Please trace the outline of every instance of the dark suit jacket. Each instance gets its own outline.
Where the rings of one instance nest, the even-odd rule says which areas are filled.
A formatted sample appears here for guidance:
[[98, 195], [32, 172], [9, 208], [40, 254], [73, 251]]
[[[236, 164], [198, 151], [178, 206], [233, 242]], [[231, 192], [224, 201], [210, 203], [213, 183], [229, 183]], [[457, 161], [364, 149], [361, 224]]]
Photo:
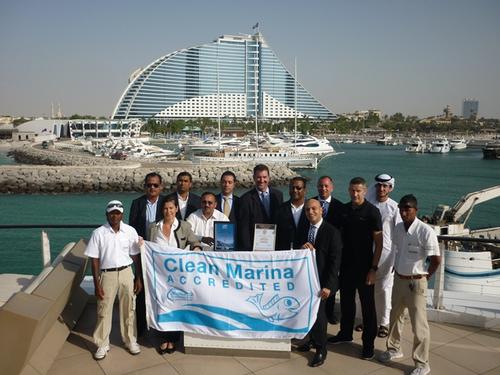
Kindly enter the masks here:
[[[180, 208], [176, 215], [176, 216], [179, 221], [184, 220], [188, 218], [190, 214], [201, 208], [201, 200], [200, 196], [190, 192], [188, 198], [185, 217], [182, 219], [180, 211]], [[178, 199], [177, 192], [174, 192], [170, 194], [166, 197], [174, 197], [177, 203], [178, 204], [179, 204]]]
[[293, 218], [291, 206], [291, 200], [288, 200], [281, 205], [274, 213], [273, 221], [277, 224], [276, 250], [288, 250], [292, 247], [294, 249], [300, 249], [306, 241], [309, 227], [309, 222], [305, 215], [305, 209], [302, 210], [297, 227]]
[[[237, 222], [239, 201], [241, 199], [233, 194], [233, 200], [231, 209], [229, 217], [230, 222], [236, 223]], [[223, 204], [224, 204], [221, 193], [220, 193], [216, 195], [217, 199], [217, 205], [216, 209], [217, 209], [222, 212], [223, 212]]]
[[[147, 198], [146, 194], [132, 201], [129, 216], [129, 225], [135, 228], [139, 236], [140, 236], [147, 240], [146, 216]], [[163, 219], [163, 203], [165, 199], [165, 195], [160, 195], [157, 202], [156, 221]]]
[[[324, 219], [338, 229], [341, 230], [342, 215], [341, 215], [344, 205], [342, 202], [336, 199], [332, 196], [328, 211], [325, 218]], [[320, 200], [319, 196], [315, 196], [314, 199]]]
[[[324, 220], [316, 235], [314, 246], [316, 250], [316, 260], [321, 288], [328, 288], [333, 293], [338, 290], [339, 284], [338, 278], [341, 260], [342, 248], [341, 234], [338, 229], [337, 229], [325, 220]], [[309, 228], [309, 226], [306, 231], [306, 238]]]
[[238, 212], [238, 246], [239, 250], [251, 251], [253, 247], [254, 233], [255, 224], [258, 223], [269, 224], [273, 223], [273, 214], [283, 202], [283, 197], [282, 192], [273, 188], [269, 187], [270, 201], [270, 215], [268, 216], [255, 187], [248, 191], [240, 198]]

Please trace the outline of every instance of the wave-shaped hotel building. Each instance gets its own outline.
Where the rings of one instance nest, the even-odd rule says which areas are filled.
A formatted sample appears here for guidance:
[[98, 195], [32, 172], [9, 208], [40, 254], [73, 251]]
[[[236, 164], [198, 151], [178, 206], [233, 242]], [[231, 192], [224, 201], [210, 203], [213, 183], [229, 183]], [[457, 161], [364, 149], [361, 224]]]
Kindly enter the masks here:
[[309, 93], [282, 64], [263, 38], [260, 32], [253, 35], [224, 35], [210, 43], [173, 52], [154, 61], [145, 68], [134, 72], [129, 79], [129, 83], [112, 113], [112, 119], [141, 119], [154, 118], [158, 119], [216, 117], [242, 118], [283, 119], [296, 117], [317, 120], [330, 120], [336, 117], [333, 113]]

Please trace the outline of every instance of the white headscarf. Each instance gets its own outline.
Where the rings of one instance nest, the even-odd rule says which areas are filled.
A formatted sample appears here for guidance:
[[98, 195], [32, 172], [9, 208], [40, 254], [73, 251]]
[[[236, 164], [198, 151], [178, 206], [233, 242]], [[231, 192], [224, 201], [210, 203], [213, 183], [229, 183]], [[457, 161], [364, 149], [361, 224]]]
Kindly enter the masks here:
[[390, 176], [389, 174], [383, 173], [375, 176], [375, 183], [369, 187], [367, 192], [366, 199], [370, 202], [372, 203], [377, 201], [376, 185], [379, 184], [385, 184], [390, 185], [392, 189], [390, 190], [393, 190], [395, 185], [395, 181], [394, 177]]

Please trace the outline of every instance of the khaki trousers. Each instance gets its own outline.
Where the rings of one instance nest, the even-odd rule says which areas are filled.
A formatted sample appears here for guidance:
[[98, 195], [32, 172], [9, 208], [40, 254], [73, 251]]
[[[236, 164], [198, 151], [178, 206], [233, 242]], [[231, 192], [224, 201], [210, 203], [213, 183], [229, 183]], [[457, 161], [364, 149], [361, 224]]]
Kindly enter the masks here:
[[429, 362], [430, 334], [427, 318], [426, 304], [427, 296], [427, 279], [424, 277], [417, 280], [411, 280], [401, 279], [395, 274], [392, 295], [392, 308], [390, 316], [390, 325], [389, 334], [387, 342], [387, 349], [391, 350], [400, 351], [401, 337], [404, 324], [402, 317], [405, 308], [408, 308], [412, 329], [414, 335], [413, 352], [413, 358], [417, 367], [421, 367], [428, 366]]
[[137, 334], [135, 312], [134, 276], [132, 271], [132, 267], [128, 267], [121, 271], [105, 272], [101, 273], [100, 278], [100, 282], [104, 292], [104, 300], [97, 300], [97, 322], [93, 337], [95, 344], [99, 347], [109, 345], [109, 337], [111, 330], [112, 322], [113, 305], [117, 294], [119, 301], [120, 323], [120, 329], [122, 340], [127, 346], [131, 343], [135, 343]]

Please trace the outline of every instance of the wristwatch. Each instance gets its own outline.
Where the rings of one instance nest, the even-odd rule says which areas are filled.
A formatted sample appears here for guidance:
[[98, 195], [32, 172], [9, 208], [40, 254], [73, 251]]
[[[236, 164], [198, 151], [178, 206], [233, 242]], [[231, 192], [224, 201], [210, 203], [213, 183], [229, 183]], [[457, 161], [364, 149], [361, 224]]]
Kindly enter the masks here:
[[375, 273], [378, 269], [378, 266], [374, 265], [372, 265], [370, 269], [374, 271]]

